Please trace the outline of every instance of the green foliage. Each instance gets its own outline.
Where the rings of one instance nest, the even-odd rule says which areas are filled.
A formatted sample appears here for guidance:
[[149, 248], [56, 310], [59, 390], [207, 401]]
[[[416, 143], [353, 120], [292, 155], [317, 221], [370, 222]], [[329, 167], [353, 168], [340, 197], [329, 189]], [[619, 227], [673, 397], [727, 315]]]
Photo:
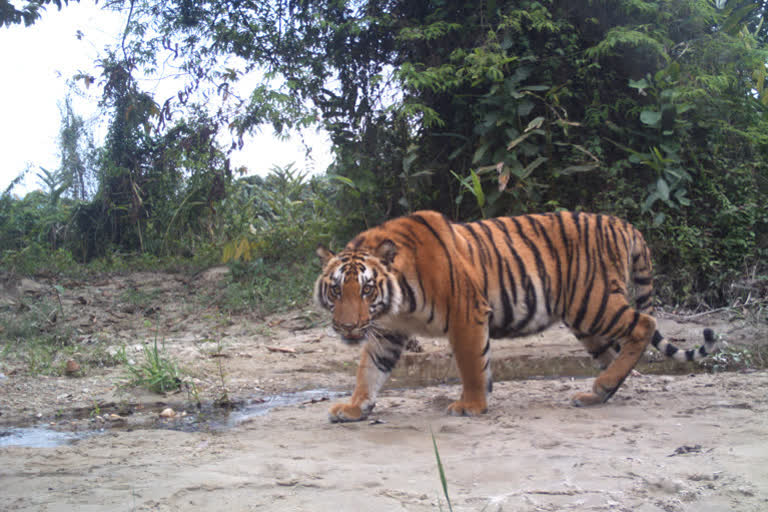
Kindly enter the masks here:
[[10, 28], [11, 25], [24, 23], [27, 27], [33, 25], [41, 16], [41, 11], [44, 11], [47, 5], [52, 4], [56, 6], [58, 10], [61, 10], [63, 4], [68, 5], [69, 1], [53, 0], [32, 0], [24, 2], [25, 6], [21, 9], [16, 8], [10, 1], [4, 1], [0, 2], [0, 24]]
[[26, 300], [13, 306], [0, 306], [0, 354], [7, 360], [16, 360], [24, 364], [29, 373], [35, 375], [63, 375], [64, 361], [75, 352], [74, 333], [71, 329], [60, 326], [57, 321], [60, 306], [52, 300]]
[[232, 311], [251, 310], [261, 317], [282, 308], [304, 304], [311, 295], [311, 288], [320, 268], [314, 253], [318, 243], [328, 244], [338, 223], [338, 213], [330, 204], [338, 189], [324, 179], [309, 179], [290, 165], [284, 168], [276, 167], [263, 179], [257, 177], [241, 179], [235, 182], [221, 205], [224, 239], [222, 246], [222, 260], [229, 263], [232, 270], [232, 281], [227, 287], [221, 300], [224, 307]]
[[[304, 267], [317, 241], [343, 243], [361, 229], [420, 208], [434, 208], [461, 219], [561, 208], [602, 211], [625, 217], [642, 229], [654, 250], [661, 294], [667, 301], [703, 300], [715, 305], [728, 300], [739, 275], [752, 268], [763, 276], [768, 248], [767, 198], [768, 114], [766, 5], [756, 2], [644, 0], [553, 2], [398, 1], [234, 2], [133, 0], [124, 40], [102, 62], [103, 107], [110, 113], [108, 136], [96, 162], [98, 188], [85, 202], [72, 202], [68, 197], [84, 197], [72, 187], [56, 192], [83, 168], [76, 158], [63, 158], [61, 175], [42, 173], [49, 190], [21, 201], [0, 197], [0, 234], [4, 260], [21, 267], [27, 254], [65, 249], [81, 261], [134, 253], [175, 257], [217, 253], [248, 268], [236, 282], [249, 284], [233, 292], [232, 302], [262, 301], [278, 291], [266, 286], [257, 294], [247, 276]], [[325, 179], [305, 177], [293, 169], [278, 169], [264, 179], [234, 180], [217, 137], [226, 126], [236, 147], [267, 122], [280, 134], [317, 123], [329, 132], [335, 159]], [[161, 105], [139, 86], [138, 74], [153, 74], [170, 61], [187, 77], [183, 91]], [[72, 155], [78, 119], [71, 111], [64, 116], [70, 137], [62, 135], [63, 155]], [[254, 69], [262, 79], [242, 97], [235, 84]], [[194, 101], [199, 96], [221, 103], [215, 113]], [[130, 3], [116, 0], [109, 8], [124, 8]], [[267, 284], [284, 277], [270, 273]], [[81, 76], [88, 85], [97, 79]]]
[[226, 234], [230, 241], [224, 245], [222, 258], [223, 262], [242, 260], [247, 261], [261, 259], [269, 263], [275, 262], [290, 263], [303, 260], [312, 253], [319, 242], [330, 238], [330, 223], [335, 214], [331, 210], [326, 194], [332, 193], [330, 188], [321, 180], [308, 180], [305, 173], [298, 172], [291, 164], [284, 168], [274, 167], [265, 178], [250, 178], [237, 181], [227, 199], [222, 202], [221, 207], [226, 212], [224, 218], [228, 224]]
[[231, 280], [216, 301], [225, 310], [232, 312], [251, 312], [261, 318], [278, 311], [300, 307], [306, 304], [310, 298], [313, 284], [321, 269], [316, 257], [308, 255], [306, 260], [289, 262], [275, 261], [269, 263], [262, 260], [257, 260], [247, 263], [243, 262], [231, 264], [232, 273]]
[[165, 354], [164, 346], [159, 349], [156, 336], [152, 344], [145, 344], [143, 350], [143, 361], [135, 364], [127, 355], [124, 347], [118, 352], [117, 357], [127, 368], [130, 376], [125, 385], [136, 387], [143, 387], [155, 393], [162, 393], [179, 389], [182, 383], [180, 371], [176, 362]]

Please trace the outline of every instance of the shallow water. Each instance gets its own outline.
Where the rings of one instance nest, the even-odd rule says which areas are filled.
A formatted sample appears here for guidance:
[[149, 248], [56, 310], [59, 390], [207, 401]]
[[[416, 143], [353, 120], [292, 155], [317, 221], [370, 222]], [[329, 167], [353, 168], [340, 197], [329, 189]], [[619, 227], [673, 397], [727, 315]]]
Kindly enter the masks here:
[[[191, 413], [168, 420], [153, 420], [148, 423], [135, 424], [131, 422], [131, 415], [125, 416], [128, 421], [124, 430], [145, 429], [167, 429], [187, 432], [206, 431], [222, 431], [230, 429], [252, 418], [264, 415], [275, 407], [290, 406], [329, 400], [344, 394], [344, 393], [320, 389], [249, 399], [239, 403], [234, 409], [223, 409], [209, 405], [203, 406], [200, 411]], [[37, 425], [29, 427], [18, 427], [0, 428], [0, 447], [13, 446], [20, 446], [36, 448], [45, 448], [61, 446], [107, 431], [102, 428], [73, 432], [59, 431], [46, 426]], [[122, 428], [112, 428], [108, 431], [118, 431]]]
[[38, 448], [54, 447], [68, 444], [73, 442], [95, 434], [97, 431], [79, 432], [66, 432], [56, 431], [46, 427], [38, 426], [31, 427], [16, 427], [8, 429], [0, 430], [0, 447], [13, 446], [20, 446]]

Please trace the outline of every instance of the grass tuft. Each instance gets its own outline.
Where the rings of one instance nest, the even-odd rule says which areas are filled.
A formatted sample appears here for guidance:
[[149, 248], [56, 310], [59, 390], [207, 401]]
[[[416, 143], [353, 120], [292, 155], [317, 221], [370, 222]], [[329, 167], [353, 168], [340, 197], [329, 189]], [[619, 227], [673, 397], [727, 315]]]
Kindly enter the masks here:
[[159, 349], [156, 335], [152, 345], [145, 345], [143, 351], [144, 360], [138, 364], [131, 361], [126, 354], [124, 346], [118, 353], [118, 358], [127, 368], [131, 378], [124, 384], [129, 386], [145, 388], [157, 394], [180, 389], [182, 383], [180, 371], [175, 361], [166, 356], [164, 348]]

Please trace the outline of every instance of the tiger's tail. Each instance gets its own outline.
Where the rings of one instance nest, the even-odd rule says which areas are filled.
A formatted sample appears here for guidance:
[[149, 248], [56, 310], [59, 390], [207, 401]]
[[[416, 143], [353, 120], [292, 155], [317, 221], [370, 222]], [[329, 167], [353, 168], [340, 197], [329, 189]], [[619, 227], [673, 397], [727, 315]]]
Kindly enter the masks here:
[[[652, 298], [653, 290], [652, 267], [650, 251], [640, 232], [633, 228], [632, 253], [631, 251], [633, 281], [635, 285], [635, 302], [637, 310], [646, 314], [653, 315], [653, 303]], [[704, 344], [695, 349], [683, 350], [677, 347], [665, 339], [658, 330], [655, 331], [651, 342], [653, 346], [663, 354], [679, 362], [696, 361], [703, 359], [717, 350], [717, 341], [713, 329], [706, 328], [703, 332]]]
[[694, 349], [683, 350], [664, 339], [658, 330], [655, 331], [651, 342], [654, 347], [666, 356], [671, 358], [679, 362], [696, 361], [703, 359], [717, 350], [715, 333], [712, 329], [707, 328], [703, 330], [704, 341], [704, 345]]

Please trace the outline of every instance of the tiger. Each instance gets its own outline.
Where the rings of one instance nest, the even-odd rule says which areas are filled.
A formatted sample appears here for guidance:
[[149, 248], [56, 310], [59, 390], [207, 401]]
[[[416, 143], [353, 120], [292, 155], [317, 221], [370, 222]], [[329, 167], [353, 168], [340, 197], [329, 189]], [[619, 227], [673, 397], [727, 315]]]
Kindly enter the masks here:
[[461, 396], [448, 407], [447, 414], [474, 416], [487, 412], [492, 383], [490, 364], [490, 339], [518, 337], [539, 332], [559, 321], [566, 325], [602, 369], [589, 392], [578, 392], [570, 402], [577, 407], [601, 404], [613, 396], [651, 344], [663, 354], [678, 361], [699, 361], [715, 351], [717, 338], [711, 328], [703, 329], [704, 344], [696, 349], [680, 350], [661, 335], [653, 316], [651, 254], [641, 232], [625, 220], [609, 215], [569, 211], [494, 218], [467, 223], [455, 222], [437, 211], [418, 211], [361, 232], [336, 254], [320, 244], [316, 251], [324, 266], [312, 290], [315, 303], [332, 313], [331, 326], [347, 345], [362, 345], [354, 390], [348, 402], [335, 403], [329, 411], [330, 422], [363, 421], [373, 410], [378, 393], [398, 361], [411, 334], [448, 338], [462, 384]]

